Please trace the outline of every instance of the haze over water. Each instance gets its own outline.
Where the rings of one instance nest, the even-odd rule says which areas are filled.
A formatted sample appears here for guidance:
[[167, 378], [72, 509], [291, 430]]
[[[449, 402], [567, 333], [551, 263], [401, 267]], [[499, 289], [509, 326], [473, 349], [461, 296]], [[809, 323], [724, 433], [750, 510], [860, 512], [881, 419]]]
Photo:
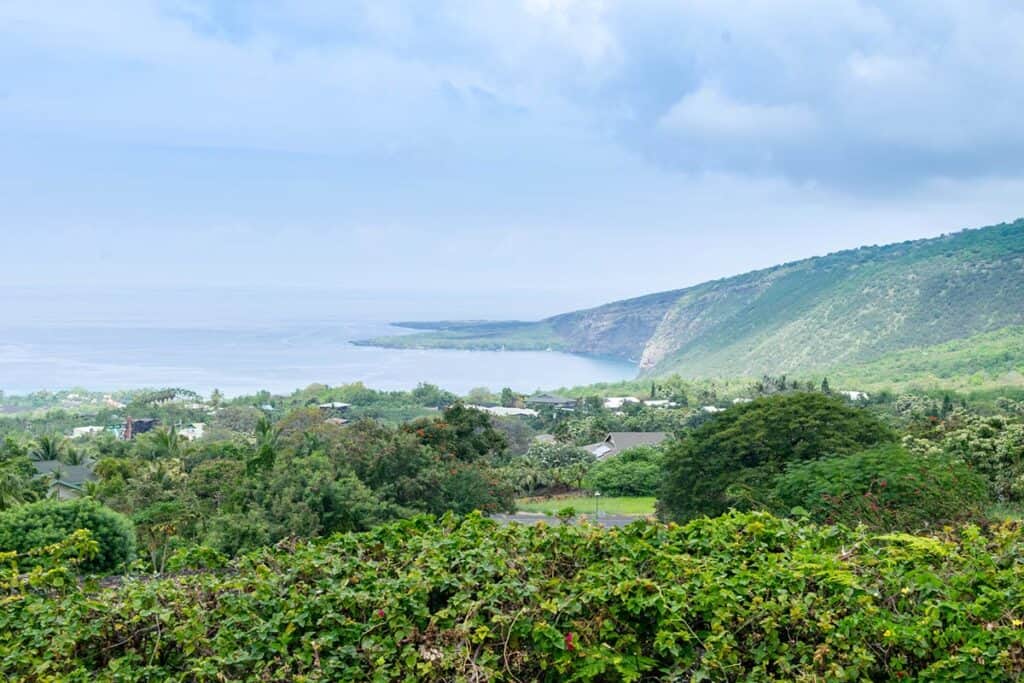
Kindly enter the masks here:
[[505, 386], [521, 391], [626, 379], [637, 374], [633, 365], [554, 352], [502, 352], [383, 349], [351, 345], [351, 340], [410, 332], [388, 325], [389, 321], [470, 318], [542, 317], [527, 314], [542, 307], [520, 299], [478, 301], [471, 298], [432, 295], [273, 290], [151, 290], [140, 293], [88, 290], [74, 292], [36, 289], [5, 292], [2, 298], [7, 315], [0, 327], [0, 390], [18, 394], [75, 387], [104, 391], [146, 387], [185, 387], [207, 394], [216, 387], [229, 396], [266, 390], [283, 394], [315, 382], [334, 385], [359, 381], [377, 389], [406, 389], [426, 381], [460, 393], [481, 385], [495, 390]]

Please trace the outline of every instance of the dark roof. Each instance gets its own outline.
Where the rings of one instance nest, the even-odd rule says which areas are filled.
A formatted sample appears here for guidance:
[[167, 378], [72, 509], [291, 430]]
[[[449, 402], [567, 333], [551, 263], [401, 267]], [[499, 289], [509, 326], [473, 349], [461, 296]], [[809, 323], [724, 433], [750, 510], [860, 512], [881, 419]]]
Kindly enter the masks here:
[[74, 487], [79, 487], [86, 481], [94, 481], [96, 477], [91, 468], [91, 464], [69, 465], [57, 460], [46, 460], [32, 462], [39, 476], [59, 476], [59, 480], [65, 484]]
[[598, 459], [602, 459], [613, 456], [623, 451], [639, 446], [660, 444], [668, 438], [668, 434], [664, 432], [613, 432], [608, 434], [604, 440], [597, 443], [584, 446], [584, 449], [594, 454]]
[[526, 398], [526, 403], [544, 404], [561, 405], [576, 404], [576, 399], [549, 394], [542, 394]]

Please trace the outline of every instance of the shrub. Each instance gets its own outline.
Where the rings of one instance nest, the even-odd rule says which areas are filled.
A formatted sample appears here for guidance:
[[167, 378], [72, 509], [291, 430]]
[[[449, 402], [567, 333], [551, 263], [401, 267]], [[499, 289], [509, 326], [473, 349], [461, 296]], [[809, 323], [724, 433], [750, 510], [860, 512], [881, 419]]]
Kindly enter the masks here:
[[659, 448], [648, 446], [641, 446], [627, 450], [597, 463], [591, 468], [587, 476], [586, 483], [589, 489], [599, 491], [603, 494], [613, 496], [652, 496], [656, 494], [661, 480], [662, 452]]
[[660, 489], [659, 514], [668, 519], [684, 520], [703, 515], [718, 515], [730, 507], [744, 508], [760, 505], [771, 492], [773, 480], [789, 464], [831, 455], [853, 453], [895, 439], [893, 433], [865, 409], [848, 406], [839, 399], [816, 393], [794, 393], [763, 398], [725, 410], [666, 448], [662, 485]]
[[502, 525], [480, 517], [408, 520], [366, 532], [260, 550], [231, 564], [227, 571], [119, 583], [99, 590], [73, 582], [64, 592], [36, 590], [10, 578], [0, 564], [0, 591], [10, 585], [0, 615], [0, 667], [10, 680], [450, 681], [454, 680], [589, 681], [795, 681], [855, 680], [1012, 681], [1024, 676], [1024, 583], [1020, 580], [1024, 527], [1010, 524], [927, 537], [799, 523], [762, 513], [732, 513], [682, 526], [640, 523], [609, 531], [586, 525]]
[[[0, 551], [14, 551], [19, 553], [60, 542], [79, 529], [87, 529], [98, 544], [98, 554], [81, 565], [82, 571], [100, 573], [110, 572], [136, 558], [135, 531], [128, 518], [90, 499], [82, 498], [64, 502], [50, 499], [19, 506], [0, 513]], [[20, 563], [24, 567], [34, 566], [30, 559]]]
[[986, 481], [966, 465], [946, 458], [915, 457], [896, 445], [890, 445], [847, 456], [839, 456], [793, 465], [777, 479], [775, 491], [779, 510], [784, 513], [795, 507], [804, 508], [815, 521], [851, 525], [862, 523], [876, 529], [912, 531], [981, 517], [983, 504], [988, 500]]

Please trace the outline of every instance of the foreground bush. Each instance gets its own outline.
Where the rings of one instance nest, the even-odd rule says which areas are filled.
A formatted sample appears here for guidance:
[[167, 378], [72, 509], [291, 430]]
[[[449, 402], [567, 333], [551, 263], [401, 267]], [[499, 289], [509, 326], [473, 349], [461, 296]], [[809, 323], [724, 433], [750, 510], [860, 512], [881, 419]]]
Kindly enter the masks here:
[[[99, 573], [111, 572], [136, 558], [135, 532], [131, 522], [124, 516], [90, 499], [83, 498], [69, 501], [59, 501], [53, 498], [30, 504], [22, 505], [0, 513], [0, 552], [11, 551], [21, 553], [60, 542], [79, 529], [87, 529], [98, 544], [98, 552], [80, 565], [83, 571]], [[36, 559], [22, 560], [22, 567], [35, 567]]]
[[783, 514], [795, 507], [803, 508], [818, 522], [850, 525], [865, 524], [877, 530], [918, 530], [941, 527], [946, 524], [977, 520], [982, 517], [984, 505], [989, 501], [987, 481], [963, 463], [939, 456], [926, 457], [909, 454], [899, 446], [890, 445], [847, 456], [836, 456], [793, 466], [777, 479], [775, 504]]
[[1024, 616], [1024, 531], [1010, 523], [983, 533], [971, 526], [954, 535], [931, 538], [802, 525], [761, 513], [731, 513], [718, 519], [699, 519], [683, 527], [641, 523], [619, 530], [566, 526], [503, 526], [479, 517], [412, 520], [325, 541], [263, 551], [241, 558], [227, 569], [152, 580], [128, 580], [114, 588], [48, 594], [1, 576], [0, 669], [13, 678], [83, 681], [188, 680], [348, 681], [353, 680], [929, 680], [1014, 681], [1024, 673], [1021, 627]]

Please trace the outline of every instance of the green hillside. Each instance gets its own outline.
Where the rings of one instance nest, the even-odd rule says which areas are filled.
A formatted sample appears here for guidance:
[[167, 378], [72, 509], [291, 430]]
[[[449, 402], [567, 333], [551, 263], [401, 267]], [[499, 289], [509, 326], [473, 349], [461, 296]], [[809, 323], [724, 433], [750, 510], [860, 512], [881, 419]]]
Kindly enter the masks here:
[[[653, 375], [676, 372], [686, 377], [758, 376], [764, 373], [811, 373], [863, 367], [874, 362], [928, 370], [929, 356], [916, 361], [912, 352], [974, 337], [990, 343], [989, 335], [1024, 323], [1024, 219], [1015, 222], [928, 239], [843, 251], [668, 292], [658, 293], [552, 317], [538, 322], [420, 324], [433, 331], [368, 341], [385, 346], [525, 350], [557, 350], [635, 360], [642, 374]], [[960, 376], [985, 370], [967, 346], [938, 351]], [[1007, 330], [995, 340], [1019, 337], [1019, 331]]]

